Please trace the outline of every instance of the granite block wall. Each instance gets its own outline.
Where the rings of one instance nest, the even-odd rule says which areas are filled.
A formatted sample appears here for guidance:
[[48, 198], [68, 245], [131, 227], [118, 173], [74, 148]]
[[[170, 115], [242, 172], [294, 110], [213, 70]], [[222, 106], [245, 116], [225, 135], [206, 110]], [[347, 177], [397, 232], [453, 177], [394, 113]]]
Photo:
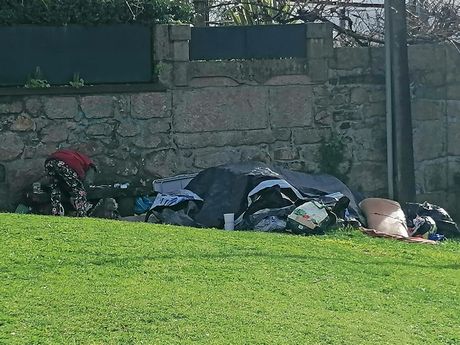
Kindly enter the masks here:
[[[159, 81], [166, 91], [133, 92], [128, 85], [124, 91], [85, 94], [0, 96], [0, 208], [12, 210], [24, 186], [43, 176], [43, 160], [56, 148], [69, 147], [84, 151], [94, 158], [103, 172], [97, 176], [100, 183], [134, 181], [164, 177], [182, 173], [189, 173], [220, 164], [250, 160], [256, 160], [278, 164], [291, 169], [309, 172], [332, 171], [354, 189], [368, 196], [387, 196], [384, 61], [384, 51], [380, 48], [332, 48], [331, 28], [322, 24], [309, 24], [306, 40], [308, 54], [304, 59], [251, 60], [241, 61], [188, 61], [189, 26], [157, 26], [154, 31], [154, 58]], [[441, 204], [454, 214], [459, 215], [460, 161], [460, 54], [456, 48], [448, 45], [422, 45], [409, 48], [417, 187], [419, 201], [426, 200]]]

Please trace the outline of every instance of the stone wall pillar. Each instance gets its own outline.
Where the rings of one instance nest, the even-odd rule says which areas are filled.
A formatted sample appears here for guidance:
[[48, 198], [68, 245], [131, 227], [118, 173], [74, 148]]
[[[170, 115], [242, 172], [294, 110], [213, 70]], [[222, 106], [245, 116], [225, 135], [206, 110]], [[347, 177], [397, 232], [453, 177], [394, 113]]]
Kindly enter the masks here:
[[333, 42], [332, 25], [325, 23], [308, 23], [306, 32], [307, 34], [306, 40], [307, 48], [307, 54], [309, 75], [312, 81], [319, 82], [324, 82], [328, 80], [329, 61], [333, 56]]
[[153, 56], [155, 71], [160, 82], [169, 87], [180, 86], [186, 86], [188, 81], [187, 74], [187, 64], [189, 61], [189, 42], [191, 38], [191, 29], [190, 25], [156, 25], [153, 30], [153, 45], [154, 49]]

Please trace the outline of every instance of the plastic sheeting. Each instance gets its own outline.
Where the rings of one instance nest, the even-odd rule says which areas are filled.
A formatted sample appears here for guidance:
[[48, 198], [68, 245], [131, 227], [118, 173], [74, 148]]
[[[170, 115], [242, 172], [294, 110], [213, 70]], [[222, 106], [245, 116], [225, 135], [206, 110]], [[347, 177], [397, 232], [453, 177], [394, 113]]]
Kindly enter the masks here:
[[[203, 199], [202, 207], [194, 216], [194, 220], [204, 226], [222, 228], [224, 223], [223, 213], [234, 213], [236, 219], [249, 207], [248, 196], [262, 182], [270, 180], [282, 180], [278, 186], [283, 192], [283, 196], [267, 207], [272, 208], [282, 208], [289, 204], [288, 199], [297, 199], [299, 193], [305, 200], [314, 199], [329, 194], [339, 192], [351, 200], [347, 210], [350, 216], [364, 223], [364, 219], [357, 205], [358, 200], [344, 183], [331, 175], [321, 174], [308, 174], [289, 170], [257, 162], [240, 163], [224, 165], [206, 169], [200, 172], [185, 188], [195, 193]], [[289, 185], [293, 188], [281, 188], [281, 184], [284, 187]]]

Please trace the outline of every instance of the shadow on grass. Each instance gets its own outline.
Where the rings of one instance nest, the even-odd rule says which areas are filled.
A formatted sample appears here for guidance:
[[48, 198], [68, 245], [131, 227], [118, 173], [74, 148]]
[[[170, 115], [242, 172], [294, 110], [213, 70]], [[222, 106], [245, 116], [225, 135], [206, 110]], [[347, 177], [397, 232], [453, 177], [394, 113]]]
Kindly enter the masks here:
[[75, 264], [80, 266], [86, 264], [96, 265], [100, 266], [107, 265], [113, 265], [123, 267], [134, 265], [146, 261], [159, 261], [177, 259], [189, 260], [206, 259], [226, 259], [249, 258], [266, 258], [272, 260], [299, 260], [307, 262], [320, 262], [325, 263], [332, 262], [336, 263], [338, 262], [357, 265], [377, 265], [414, 267], [428, 269], [460, 269], [460, 263], [444, 264], [425, 264], [399, 260], [391, 261], [377, 260], [373, 257], [368, 261], [355, 260], [343, 257], [337, 258], [316, 256], [309, 254], [296, 255], [290, 254], [285, 255], [257, 252], [250, 253], [246, 252], [221, 253], [185, 255], [181, 254], [174, 255], [172, 254], [147, 255], [143, 256], [133, 256], [92, 252], [83, 250], [72, 253], [98, 257], [95, 259], [79, 259]]

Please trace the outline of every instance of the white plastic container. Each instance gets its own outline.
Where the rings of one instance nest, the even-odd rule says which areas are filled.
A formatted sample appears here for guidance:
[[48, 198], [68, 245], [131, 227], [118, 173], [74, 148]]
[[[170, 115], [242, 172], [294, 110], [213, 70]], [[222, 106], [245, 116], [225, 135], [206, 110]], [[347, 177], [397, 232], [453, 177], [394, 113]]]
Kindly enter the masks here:
[[227, 230], [234, 230], [234, 213], [226, 213], [228, 214], [224, 214], [224, 229]]

